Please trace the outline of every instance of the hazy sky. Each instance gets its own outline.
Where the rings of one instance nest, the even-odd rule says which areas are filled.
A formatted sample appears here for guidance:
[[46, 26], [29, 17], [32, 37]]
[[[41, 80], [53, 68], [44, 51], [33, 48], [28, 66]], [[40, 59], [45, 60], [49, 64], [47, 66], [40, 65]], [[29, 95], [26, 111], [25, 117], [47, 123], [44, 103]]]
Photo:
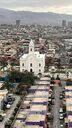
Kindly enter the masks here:
[[16, 10], [24, 10], [29, 11], [44, 12], [52, 12], [63, 13], [72, 14], [72, 0], [0, 0], [0, 8], [6, 8]]

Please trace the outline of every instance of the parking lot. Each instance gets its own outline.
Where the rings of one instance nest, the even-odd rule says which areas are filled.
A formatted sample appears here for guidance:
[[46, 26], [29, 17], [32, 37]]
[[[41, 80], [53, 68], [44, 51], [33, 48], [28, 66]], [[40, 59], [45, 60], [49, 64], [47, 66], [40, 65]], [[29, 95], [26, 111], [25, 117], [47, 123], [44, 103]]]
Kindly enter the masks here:
[[14, 102], [9, 110], [7, 110], [6, 115], [3, 120], [4, 121], [0, 122], [0, 128], [4, 128], [5, 124], [5, 123], [11, 116], [16, 106], [20, 99], [20, 97], [18, 96], [13, 96], [15, 97], [15, 101]]

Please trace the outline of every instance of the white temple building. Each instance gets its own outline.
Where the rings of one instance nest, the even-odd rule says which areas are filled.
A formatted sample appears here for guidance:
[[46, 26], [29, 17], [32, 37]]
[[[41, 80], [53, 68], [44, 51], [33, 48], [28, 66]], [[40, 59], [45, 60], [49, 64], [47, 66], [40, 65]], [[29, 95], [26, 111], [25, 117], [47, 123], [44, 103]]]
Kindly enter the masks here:
[[27, 54], [22, 55], [20, 59], [20, 71], [23, 72], [26, 70], [30, 72], [34, 72], [34, 74], [44, 73], [45, 61], [45, 54], [41, 54], [37, 51], [34, 51], [34, 44], [32, 40], [31, 40], [29, 44], [29, 53]]

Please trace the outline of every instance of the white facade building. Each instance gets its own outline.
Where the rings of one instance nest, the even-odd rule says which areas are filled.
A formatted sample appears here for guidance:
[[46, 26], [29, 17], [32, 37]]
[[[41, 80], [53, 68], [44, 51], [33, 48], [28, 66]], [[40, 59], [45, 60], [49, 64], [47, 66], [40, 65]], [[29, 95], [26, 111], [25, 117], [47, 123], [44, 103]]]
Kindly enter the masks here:
[[23, 54], [25, 55], [21, 56], [20, 61], [20, 71], [22, 72], [26, 70], [28, 70], [30, 72], [34, 72], [34, 74], [43, 73], [44, 73], [45, 61], [45, 54], [39, 54], [38, 50], [36, 53], [34, 50], [34, 44], [32, 40], [31, 40], [29, 44], [29, 53], [27, 54]]

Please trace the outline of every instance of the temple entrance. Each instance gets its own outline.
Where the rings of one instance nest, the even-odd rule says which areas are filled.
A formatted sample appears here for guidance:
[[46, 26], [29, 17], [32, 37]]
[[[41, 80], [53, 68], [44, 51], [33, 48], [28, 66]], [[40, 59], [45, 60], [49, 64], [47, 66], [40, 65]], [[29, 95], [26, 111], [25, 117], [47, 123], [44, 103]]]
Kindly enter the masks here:
[[31, 70], [30, 68], [30, 72], [33, 72], [32, 68]]

